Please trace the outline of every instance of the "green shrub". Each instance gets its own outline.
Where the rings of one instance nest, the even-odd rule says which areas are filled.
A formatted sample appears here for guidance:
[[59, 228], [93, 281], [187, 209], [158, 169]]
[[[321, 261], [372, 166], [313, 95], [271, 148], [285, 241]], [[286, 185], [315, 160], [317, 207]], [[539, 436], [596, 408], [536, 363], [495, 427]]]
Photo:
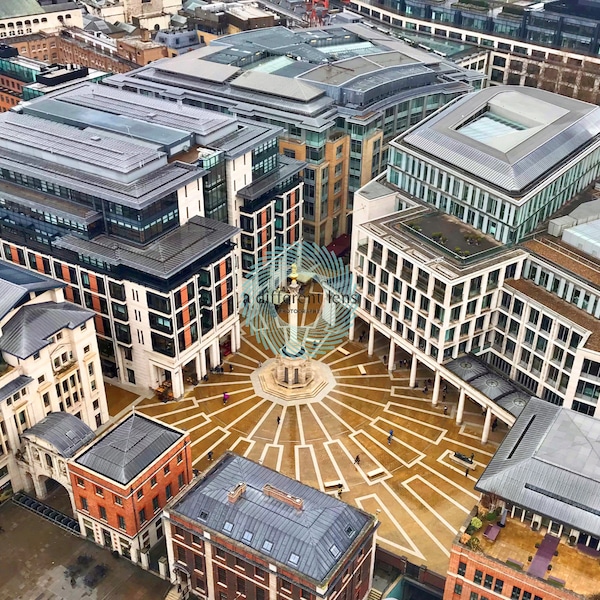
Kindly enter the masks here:
[[473, 517], [471, 520], [470, 524], [475, 530], [479, 530], [482, 527], [483, 523], [478, 517]]

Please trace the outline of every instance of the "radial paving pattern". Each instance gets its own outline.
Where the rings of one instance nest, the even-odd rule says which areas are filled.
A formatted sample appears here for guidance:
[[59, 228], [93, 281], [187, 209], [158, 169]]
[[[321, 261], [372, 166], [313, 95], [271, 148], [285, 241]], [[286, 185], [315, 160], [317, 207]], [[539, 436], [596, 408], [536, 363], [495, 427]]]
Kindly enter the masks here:
[[[491, 457], [503, 434], [499, 431], [492, 433], [492, 441], [483, 447], [480, 442], [483, 419], [479, 412], [465, 412], [465, 424], [459, 428], [454, 421], [456, 397], [452, 390], [448, 391], [446, 416], [441, 403], [438, 407], [431, 406], [430, 393], [408, 387], [408, 369], [401, 368], [390, 375], [377, 356], [368, 357], [363, 344], [348, 342], [324, 357], [336, 380], [336, 385], [321, 402], [295, 406], [283, 406], [257, 396], [250, 378], [258, 363], [271, 358], [247, 335], [238, 354], [228, 357], [223, 375], [215, 375], [189, 392], [182, 401], [164, 404], [150, 398], [138, 405], [137, 410], [189, 431], [192, 439], [194, 467], [202, 470], [210, 466], [206, 454], [212, 449], [215, 458], [230, 449], [331, 494], [337, 494], [342, 483], [342, 499], [378, 516], [381, 522], [378, 532], [380, 545], [417, 563], [441, 573], [446, 572], [451, 541], [478, 498], [472, 486]], [[457, 450], [468, 455], [475, 453], [476, 469], [467, 475], [462, 467], [449, 457]], [[432, 375], [419, 371], [421, 382]], [[223, 392], [230, 394], [227, 404], [223, 403]], [[388, 444], [390, 429], [395, 433]], [[361, 376], [359, 364], [367, 374]], [[353, 463], [359, 454], [360, 464]]]

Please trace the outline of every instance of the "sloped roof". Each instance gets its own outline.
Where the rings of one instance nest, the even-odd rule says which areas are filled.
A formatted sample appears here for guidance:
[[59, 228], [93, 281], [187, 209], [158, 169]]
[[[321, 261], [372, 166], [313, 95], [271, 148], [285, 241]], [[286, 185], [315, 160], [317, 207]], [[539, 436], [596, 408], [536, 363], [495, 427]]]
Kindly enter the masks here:
[[[357, 539], [376, 525], [374, 517], [335, 498], [243, 457], [227, 452], [222, 459], [200, 481], [173, 506], [171, 511], [198, 522], [202, 527], [246, 545], [269, 561], [283, 564], [287, 569], [296, 570], [319, 584], [326, 583], [339, 563]], [[266, 484], [303, 501], [302, 510], [263, 493], [263, 489]], [[228, 493], [240, 483], [246, 484], [246, 490], [234, 504], [228, 500]]]
[[28, 296], [30, 292], [41, 292], [53, 289], [57, 289], [65, 286], [65, 284], [12, 264], [6, 261], [0, 260], [0, 320], [21, 301], [24, 297]]
[[[536, 88], [507, 86], [494, 86], [464, 96], [401, 136], [399, 143], [423, 152], [448, 165], [486, 182], [508, 194], [516, 195], [521, 194], [539, 179], [557, 168], [575, 153], [580, 152], [591, 143], [600, 141], [600, 107]], [[492, 129], [482, 138], [473, 137], [472, 124], [487, 114], [499, 116], [501, 123], [509, 123], [508, 127]]]
[[49, 345], [48, 338], [64, 328], [73, 329], [83, 324], [94, 316], [93, 312], [70, 303], [46, 302], [22, 306], [17, 312], [2, 328], [2, 336], [0, 340], [0, 350], [22, 359], [26, 359], [36, 352]]
[[44, 440], [53, 446], [61, 456], [68, 458], [72, 457], [78, 450], [94, 438], [94, 433], [89, 426], [80, 419], [69, 413], [65, 412], [51, 412], [42, 420], [26, 431], [23, 435], [24, 438], [29, 439], [36, 437]]
[[44, 12], [44, 10], [36, 0], [2, 0], [0, 3], [0, 19], [4, 19], [16, 17], [40, 14]]
[[76, 463], [117, 482], [124, 485], [131, 481], [149, 465], [182, 437], [184, 433], [174, 429], [165, 424], [154, 421], [136, 413], [124, 420], [102, 437], [76, 459]]
[[475, 487], [478, 491], [492, 493], [510, 502], [597, 537], [600, 536], [600, 421], [586, 415], [554, 405], [536, 398], [531, 398], [483, 473]]
[[299, 99], [303, 101], [311, 101], [325, 94], [323, 91], [314, 86], [299, 80], [257, 71], [246, 71], [230, 83], [232, 87], [251, 90], [281, 97], [295, 99]]
[[0, 388], [0, 402], [6, 399], [32, 382], [34, 380], [28, 376], [20, 375], [5, 385]]

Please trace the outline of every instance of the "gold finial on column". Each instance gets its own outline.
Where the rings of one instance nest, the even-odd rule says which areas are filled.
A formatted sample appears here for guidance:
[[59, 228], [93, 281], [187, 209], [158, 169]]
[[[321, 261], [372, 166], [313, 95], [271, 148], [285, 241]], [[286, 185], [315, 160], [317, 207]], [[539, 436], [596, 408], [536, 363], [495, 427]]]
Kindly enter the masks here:
[[298, 274], [296, 262], [291, 265], [291, 273], [290, 278], [295, 281], [298, 277]]

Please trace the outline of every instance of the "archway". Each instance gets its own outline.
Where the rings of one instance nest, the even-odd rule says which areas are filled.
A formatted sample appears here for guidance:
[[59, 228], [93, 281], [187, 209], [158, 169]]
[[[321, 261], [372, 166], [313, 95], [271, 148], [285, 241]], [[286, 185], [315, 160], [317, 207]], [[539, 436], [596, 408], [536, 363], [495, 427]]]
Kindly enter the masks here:
[[49, 506], [65, 514], [76, 518], [73, 508], [71, 497], [66, 487], [56, 480], [40, 474], [39, 478], [40, 488], [45, 492], [45, 496], [41, 500]]

